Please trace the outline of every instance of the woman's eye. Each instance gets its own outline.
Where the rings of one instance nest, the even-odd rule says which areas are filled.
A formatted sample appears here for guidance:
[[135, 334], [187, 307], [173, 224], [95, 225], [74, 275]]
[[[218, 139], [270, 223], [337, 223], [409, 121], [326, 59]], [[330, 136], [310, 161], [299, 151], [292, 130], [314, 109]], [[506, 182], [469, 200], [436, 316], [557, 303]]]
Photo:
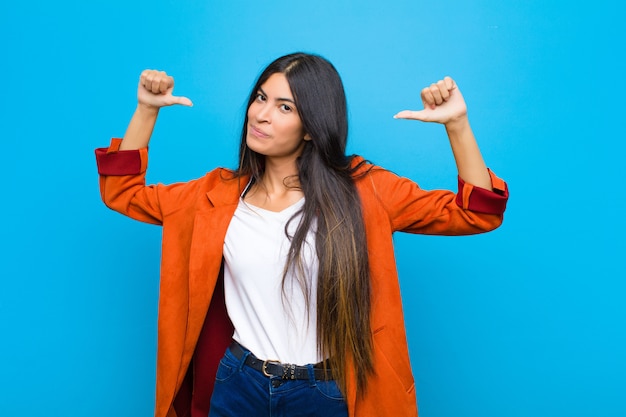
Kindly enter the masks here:
[[281, 106], [281, 110], [285, 112], [290, 112], [292, 109], [289, 105], [283, 104]]
[[266, 101], [266, 97], [263, 94], [259, 93], [256, 96], [256, 100], [259, 101], [263, 102]]

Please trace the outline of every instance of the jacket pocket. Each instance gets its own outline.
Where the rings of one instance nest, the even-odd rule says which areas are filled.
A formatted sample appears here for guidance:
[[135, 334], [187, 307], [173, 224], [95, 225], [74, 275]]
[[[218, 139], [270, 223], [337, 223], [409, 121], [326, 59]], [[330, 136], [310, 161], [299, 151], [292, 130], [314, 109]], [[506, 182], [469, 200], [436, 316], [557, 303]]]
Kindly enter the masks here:
[[379, 376], [387, 376], [380, 372], [382, 367], [389, 368], [400, 383], [405, 391], [410, 394], [414, 389], [414, 382], [406, 343], [404, 342], [405, 338], [392, 337], [391, 332], [386, 326], [377, 329], [373, 332], [376, 366]]

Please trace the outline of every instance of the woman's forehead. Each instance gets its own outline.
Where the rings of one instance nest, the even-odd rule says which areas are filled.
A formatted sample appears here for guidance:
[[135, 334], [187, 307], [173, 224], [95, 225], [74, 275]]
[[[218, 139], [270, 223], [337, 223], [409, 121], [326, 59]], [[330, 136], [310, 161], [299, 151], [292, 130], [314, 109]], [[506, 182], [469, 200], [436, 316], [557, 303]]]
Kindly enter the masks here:
[[274, 73], [262, 84], [260, 88], [262, 89], [263, 93], [272, 98], [277, 99], [283, 99], [293, 101], [293, 95], [289, 84], [285, 75], [281, 73]]

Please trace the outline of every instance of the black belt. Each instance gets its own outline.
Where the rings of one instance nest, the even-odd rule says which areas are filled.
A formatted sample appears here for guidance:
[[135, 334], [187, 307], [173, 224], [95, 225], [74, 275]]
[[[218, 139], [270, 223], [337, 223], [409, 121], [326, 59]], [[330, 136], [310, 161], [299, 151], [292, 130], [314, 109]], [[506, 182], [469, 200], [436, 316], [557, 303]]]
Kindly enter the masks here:
[[[271, 360], [262, 360], [250, 353], [246, 358], [244, 364], [260, 372], [269, 377], [273, 376], [277, 376], [285, 380], [309, 380], [309, 371], [307, 366], [301, 366], [290, 364], [286, 364]], [[332, 379], [332, 375], [329, 369], [324, 370], [324, 363], [313, 364], [313, 372], [316, 380], [328, 380]], [[240, 361], [245, 353], [244, 348], [234, 340], [229, 347], [232, 354]]]

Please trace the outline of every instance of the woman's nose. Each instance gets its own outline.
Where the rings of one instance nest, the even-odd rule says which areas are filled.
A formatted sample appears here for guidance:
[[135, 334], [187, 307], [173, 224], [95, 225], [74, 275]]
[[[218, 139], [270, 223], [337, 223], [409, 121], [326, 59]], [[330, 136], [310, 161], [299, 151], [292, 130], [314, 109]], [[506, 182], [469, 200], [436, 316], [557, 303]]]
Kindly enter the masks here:
[[257, 121], [262, 122], [260, 121], [270, 122], [270, 118], [271, 114], [270, 112], [270, 108], [271, 107], [266, 104], [260, 104], [256, 107], [254, 116]]

